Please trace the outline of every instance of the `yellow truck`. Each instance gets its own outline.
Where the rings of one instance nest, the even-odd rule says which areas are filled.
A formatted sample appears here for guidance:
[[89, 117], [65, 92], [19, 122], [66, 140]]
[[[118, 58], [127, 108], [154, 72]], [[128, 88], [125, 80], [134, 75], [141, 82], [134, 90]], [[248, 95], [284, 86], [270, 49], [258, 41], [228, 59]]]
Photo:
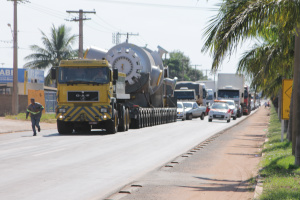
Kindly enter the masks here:
[[118, 131], [127, 131], [129, 128], [129, 110], [120, 102], [130, 98], [130, 95], [125, 94], [125, 73], [118, 73], [117, 69], [113, 70], [107, 60], [64, 60], [60, 62], [59, 67], [55, 68], [51, 71], [52, 79], [55, 79], [57, 83], [57, 99], [58, 105], [56, 109], [57, 126], [59, 134], [68, 134], [74, 132], [87, 132], [91, 131], [91, 128], [104, 129], [109, 133], [115, 133]]

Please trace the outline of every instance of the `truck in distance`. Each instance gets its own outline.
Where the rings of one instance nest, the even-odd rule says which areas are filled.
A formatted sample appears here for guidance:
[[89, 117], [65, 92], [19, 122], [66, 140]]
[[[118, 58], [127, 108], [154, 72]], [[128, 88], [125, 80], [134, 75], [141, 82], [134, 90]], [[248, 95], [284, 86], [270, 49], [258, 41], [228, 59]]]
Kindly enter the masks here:
[[201, 83], [194, 82], [190, 81], [181, 81], [176, 83], [176, 88], [175, 86], [176, 91], [181, 90], [179, 89], [183, 88], [187, 90], [194, 90], [195, 92], [195, 99], [197, 104], [200, 105], [205, 105], [206, 103], [206, 91], [205, 84]]
[[241, 117], [243, 113], [242, 107], [243, 109], [244, 101], [244, 77], [243, 75], [233, 74], [220, 73], [218, 74], [217, 93], [217, 100], [228, 99], [234, 100], [235, 104], [237, 104], [238, 111], [237, 112], [237, 117]]

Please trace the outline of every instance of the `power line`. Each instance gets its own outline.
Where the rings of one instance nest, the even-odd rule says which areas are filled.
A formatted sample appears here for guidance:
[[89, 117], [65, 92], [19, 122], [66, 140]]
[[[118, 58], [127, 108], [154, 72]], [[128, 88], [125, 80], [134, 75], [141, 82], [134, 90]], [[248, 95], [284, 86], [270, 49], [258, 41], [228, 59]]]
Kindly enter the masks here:
[[133, 34], [135, 33], [130, 33], [126, 32], [128, 33], [124, 33], [116, 32], [118, 33], [113, 33], [113, 43], [118, 44], [120, 43], [120, 39], [122, 35], [126, 35], [127, 37], [126, 42], [127, 44], [129, 40], [129, 36], [139, 36], [139, 33]]
[[113, 0], [96, 0], [99, 2], [112, 3], [118, 4], [131, 5], [137, 6], [150, 7], [158, 7], [170, 9], [184, 9], [197, 10], [201, 10], [209, 8], [207, 7], [186, 6], [180, 5], [160, 4], [144, 3], [143, 3], [127, 1]]

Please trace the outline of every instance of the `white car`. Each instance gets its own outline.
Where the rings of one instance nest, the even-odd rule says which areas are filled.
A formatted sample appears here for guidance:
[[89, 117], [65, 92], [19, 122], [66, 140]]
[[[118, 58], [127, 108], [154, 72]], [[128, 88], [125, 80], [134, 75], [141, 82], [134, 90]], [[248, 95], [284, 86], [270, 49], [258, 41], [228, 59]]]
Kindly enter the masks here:
[[237, 106], [234, 101], [235, 100], [231, 100], [223, 99], [221, 100], [219, 100], [219, 102], [223, 102], [227, 103], [231, 111], [231, 117], [234, 119], [232, 120], [236, 120], [237, 116]]
[[177, 119], [182, 119], [183, 122], [186, 118], [186, 112], [182, 102], [177, 102]]
[[204, 106], [197, 106], [199, 105], [195, 102], [183, 102], [184, 107], [186, 112], [186, 119], [191, 120], [193, 119], [191, 118], [196, 118], [200, 117], [201, 120], [204, 120], [206, 109], [206, 107]]
[[213, 119], [222, 120], [226, 120], [228, 124], [229, 123], [231, 118], [231, 110], [228, 105], [227, 103], [221, 102], [217, 102], [213, 103], [209, 112], [208, 119], [209, 122], [212, 122]]

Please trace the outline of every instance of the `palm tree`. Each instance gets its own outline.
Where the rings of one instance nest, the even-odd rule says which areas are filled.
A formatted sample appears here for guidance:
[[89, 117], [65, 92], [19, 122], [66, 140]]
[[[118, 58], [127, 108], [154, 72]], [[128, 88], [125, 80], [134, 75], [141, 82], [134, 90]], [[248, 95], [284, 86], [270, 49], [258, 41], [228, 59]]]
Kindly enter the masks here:
[[[41, 31], [42, 35], [42, 40], [44, 47], [41, 47], [37, 45], [30, 45], [30, 49], [35, 52], [25, 57], [26, 60], [32, 60], [23, 65], [27, 68], [38, 69], [49, 69], [55, 66], [58, 66], [59, 62], [64, 59], [68, 59], [76, 56], [76, 51], [72, 50], [72, 44], [74, 43], [77, 36], [75, 35], [70, 35], [70, 29], [66, 28], [65, 25], [62, 25], [57, 28], [53, 25], [51, 29], [51, 36], [49, 39], [43, 31]], [[51, 81], [51, 75], [49, 72], [45, 80], [45, 85], [49, 85]]]
[[[262, 33], [269, 28], [276, 26], [280, 32], [287, 36], [293, 33], [295, 37], [295, 55], [299, 55], [300, 51], [300, 28], [300, 1], [298, 0], [293, 1], [287, 0], [241, 0], [237, 1], [231, 0], [224, 0], [220, 7], [218, 15], [211, 19], [210, 23], [205, 32], [207, 38], [204, 46], [202, 50], [207, 52], [209, 50], [213, 57], [212, 69], [218, 69], [223, 59], [234, 51], [239, 43], [247, 39], [259, 36], [258, 33]], [[295, 164], [300, 166], [300, 124], [298, 119], [300, 118], [300, 109], [298, 109], [298, 105], [300, 105], [300, 81], [296, 80], [300, 71], [300, 56], [294, 56], [294, 75], [293, 98], [293, 106], [294, 112], [292, 117], [294, 121], [292, 131], [295, 137], [297, 133], [297, 137], [293, 138], [295, 153]]]

